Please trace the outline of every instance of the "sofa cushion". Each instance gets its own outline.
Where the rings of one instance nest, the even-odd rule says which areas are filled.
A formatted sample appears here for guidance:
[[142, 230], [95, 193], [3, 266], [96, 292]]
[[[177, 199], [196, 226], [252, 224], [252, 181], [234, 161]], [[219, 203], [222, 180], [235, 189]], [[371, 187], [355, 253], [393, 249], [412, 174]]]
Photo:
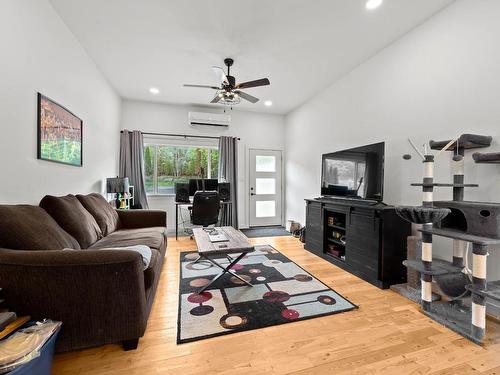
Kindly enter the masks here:
[[165, 227], [152, 227], [150, 228], [128, 229], [118, 230], [103, 238], [91, 246], [90, 249], [99, 249], [117, 247], [124, 247], [138, 245], [145, 245], [156, 250], [160, 249], [165, 240]]
[[58, 197], [47, 195], [40, 201], [40, 206], [50, 214], [60, 226], [75, 238], [83, 249], [87, 248], [102, 237], [102, 232], [93, 216], [86, 210], [74, 195], [69, 195], [62, 197]]
[[59, 250], [66, 248], [80, 249], [80, 246], [76, 239], [62, 229], [54, 219], [41, 207], [29, 205], [0, 205], [0, 248], [4, 248], [18, 250]]
[[101, 194], [95, 193], [84, 195], [76, 195], [77, 198], [87, 211], [93, 216], [100, 228], [104, 236], [106, 236], [118, 229], [119, 223], [119, 217], [116, 211], [106, 200]]

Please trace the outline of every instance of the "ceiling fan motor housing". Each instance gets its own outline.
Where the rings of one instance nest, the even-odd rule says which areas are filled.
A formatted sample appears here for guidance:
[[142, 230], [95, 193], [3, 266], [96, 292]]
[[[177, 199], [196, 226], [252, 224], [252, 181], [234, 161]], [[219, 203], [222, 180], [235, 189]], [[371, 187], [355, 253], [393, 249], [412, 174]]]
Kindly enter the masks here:
[[235, 78], [234, 76], [228, 75], [227, 77], [229, 84], [228, 86], [232, 88], [234, 87], [236, 83]]

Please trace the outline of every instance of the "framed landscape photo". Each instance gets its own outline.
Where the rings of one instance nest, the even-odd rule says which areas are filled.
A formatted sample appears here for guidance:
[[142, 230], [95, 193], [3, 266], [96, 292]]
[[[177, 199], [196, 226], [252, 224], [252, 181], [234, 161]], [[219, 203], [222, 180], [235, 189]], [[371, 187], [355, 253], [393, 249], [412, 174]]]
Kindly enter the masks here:
[[38, 144], [37, 155], [38, 159], [61, 163], [76, 166], [82, 166], [82, 143], [83, 121], [67, 109], [44, 95], [38, 93]]

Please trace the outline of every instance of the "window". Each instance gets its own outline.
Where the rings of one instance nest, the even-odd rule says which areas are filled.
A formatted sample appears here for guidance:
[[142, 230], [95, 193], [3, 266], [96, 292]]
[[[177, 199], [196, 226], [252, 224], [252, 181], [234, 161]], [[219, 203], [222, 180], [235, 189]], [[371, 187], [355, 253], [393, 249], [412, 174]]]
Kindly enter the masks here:
[[145, 178], [146, 194], [159, 195], [175, 194], [175, 184], [181, 182], [187, 182], [191, 178], [199, 178], [202, 170], [204, 178], [218, 178], [218, 162], [219, 156], [217, 148], [198, 146], [179, 146], [157, 145], [144, 145]]

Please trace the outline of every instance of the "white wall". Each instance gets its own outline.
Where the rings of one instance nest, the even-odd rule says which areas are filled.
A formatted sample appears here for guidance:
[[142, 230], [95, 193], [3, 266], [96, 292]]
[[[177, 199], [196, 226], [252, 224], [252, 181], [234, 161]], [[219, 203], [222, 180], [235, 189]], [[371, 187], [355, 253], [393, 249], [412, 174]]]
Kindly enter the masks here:
[[[285, 140], [284, 117], [280, 115], [262, 114], [235, 110], [231, 111], [232, 122], [229, 129], [220, 130], [219, 128], [199, 127], [193, 127], [188, 124], [188, 111], [208, 112], [221, 111], [210, 108], [193, 107], [177, 105], [150, 103], [138, 101], [124, 100], [122, 106], [122, 119], [121, 124], [123, 129], [138, 130], [149, 132], [217, 136], [224, 135], [240, 137], [238, 160], [239, 168], [238, 175], [238, 214], [239, 228], [248, 227], [248, 198], [249, 194], [248, 187], [248, 150], [251, 148], [284, 150]], [[151, 208], [168, 210], [168, 226], [170, 230], [175, 230], [175, 208], [173, 196], [153, 197], [148, 199]]]
[[[46, 194], [60, 195], [79, 192], [103, 191], [102, 182], [105, 178], [116, 175], [118, 167], [120, 99], [99, 71], [47, 0], [2, 0], [0, 15], [0, 186], [0, 203], [37, 203]], [[83, 120], [83, 168], [37, 160], [37, 92], [44, 94], [69, 109]]]
[[[355, 69], [349, 74], [288, 115], [286, 119], [286, 165], [287, 207], [286, 218], [304, 222], [305, 207], [303, 199], [317, 197], [320, 193], [321, 154], [380, 141], [386, 141], [385, 182], [385, 202], [395, 204], [419, 204], [421, 200], [420, 188], [410, 187], [410, 183], [422, 181], [421, 164], [415, 157], [410, 161], [402, 160], [401, 155], [411, 151], [405, 139], [410, 136], [419, 144], [433, 140], [445, 140], [463, 133], [474, 133], [494, 136], [493, 146], [486, 151], [500, 151], [500, 107], [499, 103], [500, 81], [500, 0], [459, 0], [401, 39]], [[465, 199], [500, 202], [500, 165], [475, 165], [467, 152], [466, 181], [480, 183], [480, 188], [466, 190]], [[438, 159], [436, 165], [436, 182], [451, 182], [450, 157], [448, 152], [444, 157]], [[488, 264], [488, 279], [500, 279], [500, 251], [492, 251]], [[451, 247], [447, 241], [437, 241], [437, 254], [451, 257]], [[436, 192], [435, 199], [452, 199], [451, 189], [442, 189]]]

